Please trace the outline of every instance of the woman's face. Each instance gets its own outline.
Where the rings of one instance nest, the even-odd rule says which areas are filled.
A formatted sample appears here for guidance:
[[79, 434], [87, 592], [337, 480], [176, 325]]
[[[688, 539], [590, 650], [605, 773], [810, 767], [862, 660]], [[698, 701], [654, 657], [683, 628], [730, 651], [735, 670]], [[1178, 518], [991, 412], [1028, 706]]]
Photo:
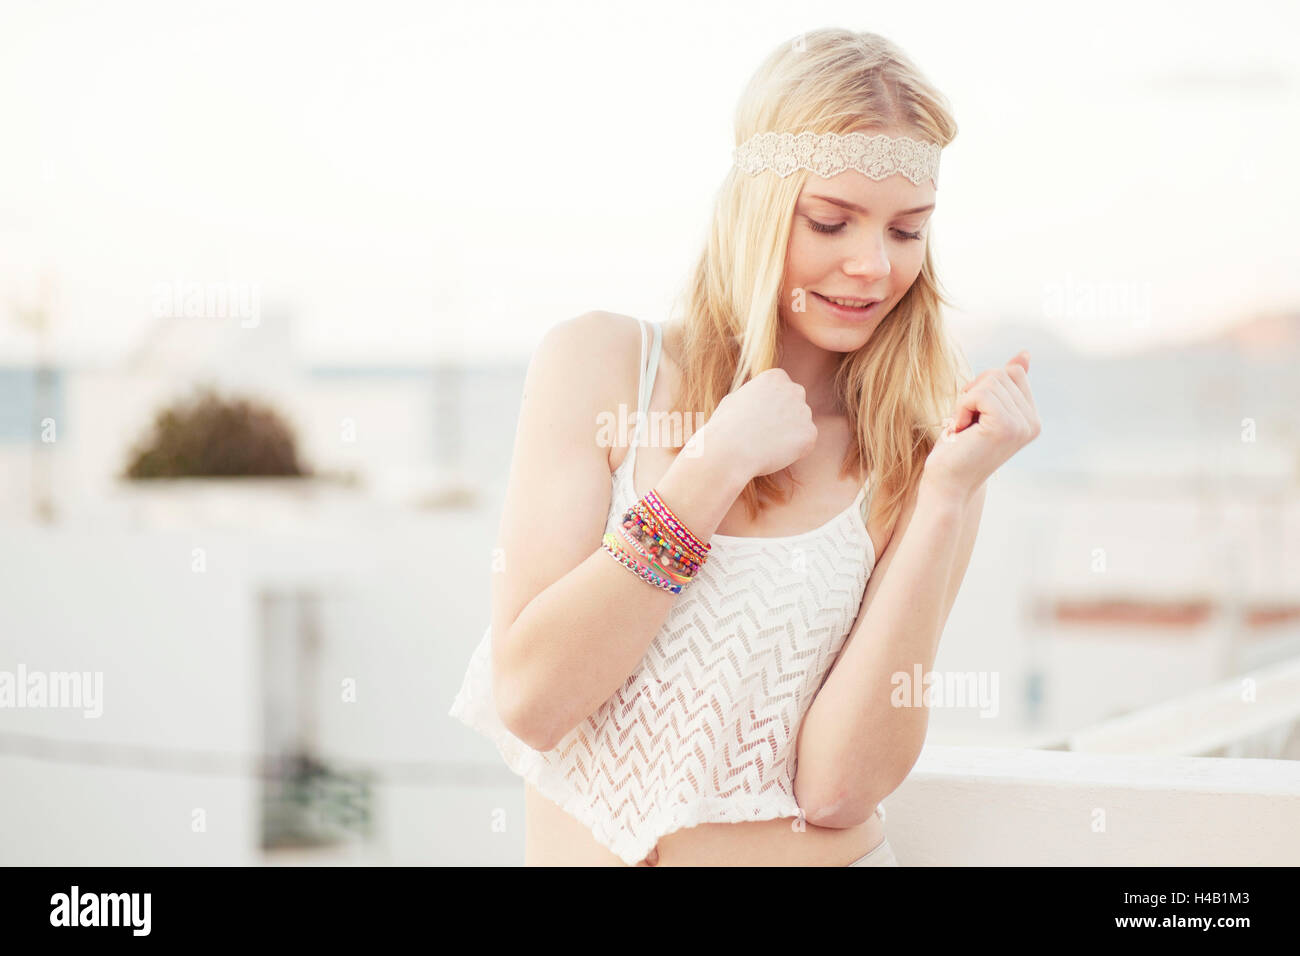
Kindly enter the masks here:
[[[810, 173], [796, 204], [787, 251], [780, 309], [781, 319], [814, 345], [828, 351], [845, 352], [862, 348], [881, 321], [906, 293], [921, 270], [936, 192], [928, 178], [917, 186], [898, 173], [877, 181], [853, 169], [826, 179]], [[828, 300], [882, 300], [868, 309], [838, 308]]]

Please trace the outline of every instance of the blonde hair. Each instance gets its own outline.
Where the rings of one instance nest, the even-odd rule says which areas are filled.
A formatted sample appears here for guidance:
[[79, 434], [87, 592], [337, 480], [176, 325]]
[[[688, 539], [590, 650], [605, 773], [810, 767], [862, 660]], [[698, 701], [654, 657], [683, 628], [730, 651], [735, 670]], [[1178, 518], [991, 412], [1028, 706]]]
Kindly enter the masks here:
[[[794, 206], [809, 173], [801, 169], [783, 179], [768, 171], [751, 178], [732, 167], [719, 190], [706, 244], [685, 291], [680, 385], [675, 404], [710, 416], [727, 393], [777, 364], [780, 298]], [[947, 336], [939, 307], [953, 304], [940, 292], [927, 238], [923, 266], [913, 284], [860, 350], [843, 355], [832, 388], [848, 418], [852, 437], [840, 474], [866, 474], [892, 528], [907, 494], [919, 480], [925, 463], [970, 372], [964, 357]], [[877, 34], [822, 28], [779, 47], [766, 58], [744, 89], [736, 112], [735, 143], [739, 145], [757, 132], [812, 132], [896, 131], [945, 146], [955, 138], [957, 127], [945, 99], [894, 44]], [[766, 498], [785, 500], [780, 488], [794, 479], [789, 469], [755, 478], [740, 493], [752, 521]]]

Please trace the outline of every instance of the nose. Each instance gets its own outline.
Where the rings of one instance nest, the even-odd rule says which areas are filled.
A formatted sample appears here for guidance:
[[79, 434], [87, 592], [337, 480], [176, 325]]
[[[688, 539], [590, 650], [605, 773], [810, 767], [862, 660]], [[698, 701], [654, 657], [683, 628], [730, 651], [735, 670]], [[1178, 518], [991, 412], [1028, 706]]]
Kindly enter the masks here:
[[859, 250], [858, 254], [846, 260], [843, 267], [846, 275], [859, 276], [871, 280], [876, 280], [890, 275], [891, 268], [885, 245], [881, 240], [869, 240], [867, 245]]

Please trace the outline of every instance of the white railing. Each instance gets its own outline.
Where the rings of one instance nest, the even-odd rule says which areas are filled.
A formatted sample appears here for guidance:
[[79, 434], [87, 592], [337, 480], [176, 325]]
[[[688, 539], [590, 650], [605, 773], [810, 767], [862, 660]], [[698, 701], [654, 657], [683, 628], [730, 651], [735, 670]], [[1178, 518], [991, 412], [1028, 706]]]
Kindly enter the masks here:
[[927, 746], [904, 784], [884, 801], [888, 836], [902, 866], [1268, 866], [1300, 864], [1300, 763], [1295, 761], [1082, 753], [994, 748]]
[[1271, 666], [1237, 676], [1211, 687], [1162, 702], [1099, 723], [1067, 736], [1067, 747], [1070, 751], [1119, 754], [1246, 757], [1261, 756], [1282, 759], [1300, 758], [1300, 736], [1295, 732], [1300, 723], [1300, 658], [1294, 658]]

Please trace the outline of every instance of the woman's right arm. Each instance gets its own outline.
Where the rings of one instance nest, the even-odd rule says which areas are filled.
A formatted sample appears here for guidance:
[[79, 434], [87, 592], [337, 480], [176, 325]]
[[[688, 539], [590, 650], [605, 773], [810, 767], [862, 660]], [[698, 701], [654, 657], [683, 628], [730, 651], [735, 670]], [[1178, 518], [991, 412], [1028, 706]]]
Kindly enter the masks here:
[[[493, 691], [500, 717], [509, 731], [536, 750], [548, 750], [614, 693], [639, 664], [677, 597], [638, 578], [603, 551], [602, 541], [612, 493], [609, 448], [598, 441], [598, 415], [604, 411], [618, 419], [618, 403], [625, 403], [634, 421], [641, 333], [635, 319], [594, 311], [562, 322], [548, 330], [528, 366], [499, 532], [492, 584]], [[747, 469], [722, 449], [702, 440], [700, 455], [681, 453], [654, 487], [692, 532], [707, 542], [749, 479]]]

